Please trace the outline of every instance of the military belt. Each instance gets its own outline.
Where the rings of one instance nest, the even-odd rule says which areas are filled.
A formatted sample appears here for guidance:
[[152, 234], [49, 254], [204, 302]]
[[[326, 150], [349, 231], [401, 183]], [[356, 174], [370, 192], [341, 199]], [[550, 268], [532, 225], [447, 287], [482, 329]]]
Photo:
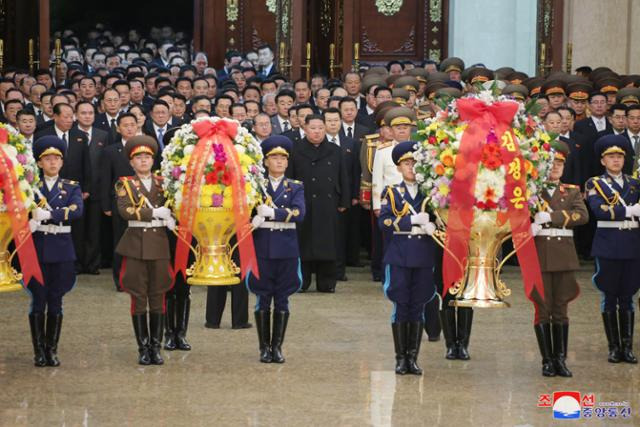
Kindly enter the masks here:
[[551, 228], [547, 228], [540, 230], [537, 234], [537, 236], [554, 237], [573, 237], [573, 230], [569, 229]]
[[164, 227], [166, 226], [164, 221], [162, 220], [142, 221], [138, 221], [130, 220], [132, 221], [128, 221], [128, 227], [135, 228], [151, 228]]
[[259, 228], [264, 228], [274, 230], [295, 229], [296, 227], [296, 223], [284, 222], [270, 221], [266, 221], [261, 224]]
[[37, 231], [42, 232], [49, 234], [61, 234], [70, 233], [71, 231], [71, 226], [67, 226], [51, 224], [48, 224], [44, 225], [40, 225], [37, 227]]
[[618, 229], [622, 230], [635, 229], [639, 228], [639, 224], [638, 221], [630, 220], [623, 221], [597, 221], [597, 228], [609, 228]]

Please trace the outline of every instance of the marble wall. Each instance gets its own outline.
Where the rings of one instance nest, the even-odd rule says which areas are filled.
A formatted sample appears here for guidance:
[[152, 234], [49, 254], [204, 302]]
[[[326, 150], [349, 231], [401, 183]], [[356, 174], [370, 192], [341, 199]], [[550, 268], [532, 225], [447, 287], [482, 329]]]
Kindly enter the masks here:
[[[573, 57], [572, 61], [573, 69], [582, 65], [588, 65], [594, 68], [600, 66], [608, 66], [618, 73], [625, 74], [640, 73], [640, 0], [564, 0], [564, 44], [571, 42], [573, 46]], [[564, 54], [566, 62], [566, 50]]]
[[488, 67], [494, 69], [504, 66], [510, 66], [529, 74], [534, 74], [535, 70], [536, 42], [536, 26], [537, 0], [485, 0], [481, 2], [476, 0], [450, 0], [449, 56], [457, 56], [462, 58], [467, 66], [477, 63], [483, 63]]

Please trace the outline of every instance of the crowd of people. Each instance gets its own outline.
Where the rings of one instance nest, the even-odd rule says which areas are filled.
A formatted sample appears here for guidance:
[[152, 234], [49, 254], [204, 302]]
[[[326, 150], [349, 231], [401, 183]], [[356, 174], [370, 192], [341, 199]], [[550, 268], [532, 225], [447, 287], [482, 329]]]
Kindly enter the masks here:
[[[48, 69], [37, 69], [33, 75], [22, 69], [6, 67], [0, 81], [0, 119], [20, 132], [30, 144], [51, 135], [65, 142], [66, 150], [59, 177], [79, 184], [84, 210], [69, 224], [77, 258], [74, 265], [76, 274], [99, 274], [101, 267], [111, 267], [115, 289], [121, 290], [122, 251], [115, 250], [129, 224], [118, 212], [118, 179], [135, 175], [127, 143], [144, 134], [158, 144], [153, 151], [153, 171], [160, 168], [161, 154], [175, 128], [194, 119], [213, 116], [236, 119], [261, 142], [273, 143], [273, 136], [284, 136], [293, 143], [286, 151], [286, 178], [303, 184], [306, 213], [298, 225], [297, 239], [301, 261], [301, 293], [309, 289], [315, 274], [317, 292], [335, 293], [338, 282], [348, 281], [345, 268], [369, 265], [373, 282], [388, 279], [383, 266], [393, 265], [385, 251], [390, 243], [383, 238], [387, 186], [412, 184], [410, 173], [403, 173], [397, 146], [410, 138], [417, 121], [432, 117], [449, 100], [483, 88], [496, 90], [520, 102], [534, 101], [546, 129], [568, 145], [561, 180], [587, 193], [595, 187], [584, 187], [591, 177], [609, 172], [596, 149], [596, 141], [609, 134], [623, 138], [624, 174], [635, 173], [640, 147], [640, 75], [620, 75], [608, 68], [579, 67], [574, 74], [555, 72], [543, 78], [528, 75], [509, 67], [492, 70], [479, 63], [467, 67], [459, 57], [419, 63], [394, 60], [382, 65], [361, 63], [360, 70], [347, 71], [339, 78], [330, 79], [322, 73], [292, 81], [278, 71], [271, 46], [265, 45], [249, 52], [227, 51], [219, 69], [210, 65], [205, 52], [192, 52], [185, 35], [168, 27], [152, 29], [146, 38], [135, 30], [122, 35], [99, 26], [82, 39], [69, 30], [61, 34], [62, 57]], [[423, 325], [430, 340], [437, 341], [443, 330], [448, 358], [467, 360], [473, 309], [452, 307], [436, 293], [420, 299], [418, 316], [412, 306], [406, 330], [396, 325], [393, 338], [413, 335], [409, 360], [400, 356], [408, 351], [398, 346], [400, 371], [420, 372], [415, 362]], [[185, 339], [189, 313], [189, 288], [183, 280], [168, 292], [164, 325], [167, 349], [190, 349]], [[248, 295], [245, 286], [208, 288], [206, 327], [219, 328], [228, 290], [232, 291], [232, 328], [251, 328], [248, 318]], [[603, 313], [608, 338], [614, 353], [623, 347], [630, 361], [634, 317], [620, 314], [623, 342], [616, 341], [613, 315]], [[591, 214], [589, 222], [576, 228], [576, 250], [583, 259], [591, 259], [594, 237], [599, 231], [599, 216]], [[620, 303], [620, 312], [633, 313], [628, 292], [638, 288], [629, 284]], [[443, 289], [437, 261], [432, 279], [436, 289]], [[559, 350], [554, 360], [561, 360], [566, 352], [566, 340]], [[256, 318], [260, 331], [265, 329], [264, 313]], [[274, 356], [261, 351], [261, 360], [272, 360]], [[616, 312], [616, 302], [608, 304], [607, 313]], [[555, 332], [562, 342], [567, 329]], [[566, 310], [559, 322], [567, 326]], [[268, 346], [261, 334], [261, 350]], [[540, 333], [543, 344], [546, 339], [544, 327]], [[280, 180], [272, 181], [275, 191]], [[560, 365], [555, 371], [567, 373]], [[623, 259], [639, 257], [624, 254]]]

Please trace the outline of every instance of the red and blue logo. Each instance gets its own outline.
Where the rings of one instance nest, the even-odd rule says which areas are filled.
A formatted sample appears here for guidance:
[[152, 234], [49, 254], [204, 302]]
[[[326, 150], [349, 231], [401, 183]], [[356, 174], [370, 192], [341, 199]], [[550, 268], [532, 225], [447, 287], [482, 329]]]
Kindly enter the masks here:
[[553, 392], [553, 417], [556, 419], [575, 419], [580, 418], [581, 412], [581, 397], [580, 392], [568, 391]]

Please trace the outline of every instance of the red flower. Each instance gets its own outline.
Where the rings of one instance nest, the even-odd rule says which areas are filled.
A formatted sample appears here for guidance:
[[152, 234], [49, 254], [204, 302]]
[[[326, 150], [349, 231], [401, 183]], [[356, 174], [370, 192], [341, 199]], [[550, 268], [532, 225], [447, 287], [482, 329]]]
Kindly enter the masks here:
[[535, 153], [536, 152], [538, 151], [538, 147], [534, 146], [531, 148], [531, 151]]
[[545, 143], [544, 142], [543, 147], [545, 150], [546, 151], [550, 151], [550, 147], [551, 148], [549, 143]]
[[218, 175], [215, 171], [211, 171], [205, 176], [205, 180], [206, 184], [217, 184], [218, 182]]
[[486, 144], [483, 146], [482, 157], [482, 162], [484, 166], [491, 170], [495, 170], [502, 165], [501, 158], [500, 149], [497, 144], [492, 143], [490, 144]]
[[213, 166], [214, 166], [215, 173], [216, 172], [224, 172], [226, 168], [224, 163], [223, 162], [216, 161]]
[[226, 186], [230, 185], [232, 180], [231, 176], [232, 175], [227, 172], [224, 172], [221, 179], [221, 183]]
[[429, 144], [434, 145], [438, 144], [437, 143], [437, 139], [433, 136], [430, 136], [428, 139]]

